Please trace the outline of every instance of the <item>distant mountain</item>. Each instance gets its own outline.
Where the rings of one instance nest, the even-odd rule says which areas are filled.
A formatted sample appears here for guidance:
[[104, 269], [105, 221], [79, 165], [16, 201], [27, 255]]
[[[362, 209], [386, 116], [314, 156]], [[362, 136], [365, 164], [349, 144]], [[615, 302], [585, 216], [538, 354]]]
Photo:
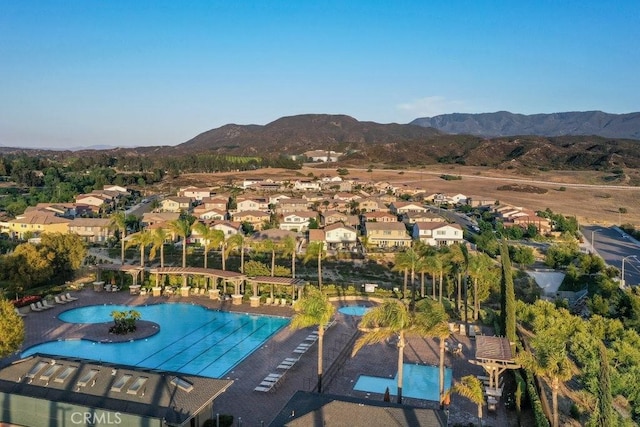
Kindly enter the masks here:
[[640, 112], [625, 114], [612, 114], [596, 111], [525, 115], [502, 111], [493, 113], [470, 114], [456, 113], [415, 119], [411, 124], [421, 126], [434, 128], [446, 133], [455, 134], [466, 134], [487, 137], [495, 137], [525, 135], [549, 136], [588, 135], [595, 135], [609, 138], [640, 139]]
[[361, 151], [370, 145], [422, 140], [441, 134], [436, 130], [413, 125], [399, 124], [382, 124], [371, 122], [361, 122], [352, 117], [344, 115], [308, 114], [280, 118], [266, 125], [240, 125], [230, 124], [203, 133], [186, 142], [174, 147], [177, 152], [194, 152], [209, 151], [256, 156], [274, 155], [279, 153], [288, 154], [300, 154], [308, 150], [329, 149], [340, 152]]

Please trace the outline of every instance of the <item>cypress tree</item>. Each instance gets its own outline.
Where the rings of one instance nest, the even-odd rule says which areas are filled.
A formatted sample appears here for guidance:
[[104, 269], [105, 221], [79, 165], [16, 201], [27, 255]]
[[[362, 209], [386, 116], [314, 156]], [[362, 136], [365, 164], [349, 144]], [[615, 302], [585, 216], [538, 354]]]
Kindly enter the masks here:
[[511, 264], [507, 243], [503, 240], [501, 244], [500, 251], [502, 267], [501, 294], [501, 325], [506, 337], [510, 342], [515, 343], [516, 337], [515, 295]]
[[608, 427], [614, 425], [610, 376], [610, 368], [606, 348], [603, 342], [600, 342], [599, 346], [600, 362], [599, 384], [598, 391], [598, 420], [597, 425], [604, 427]]

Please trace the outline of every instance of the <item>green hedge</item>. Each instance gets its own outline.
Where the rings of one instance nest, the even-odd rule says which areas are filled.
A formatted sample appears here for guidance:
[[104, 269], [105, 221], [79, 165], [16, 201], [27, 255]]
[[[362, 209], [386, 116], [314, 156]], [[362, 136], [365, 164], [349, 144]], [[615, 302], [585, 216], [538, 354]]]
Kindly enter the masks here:
[[527, 387], [527, 392], [531, 405], [534, 415], [535, 423], [536, 427], [550, 427], [550, 424], [544, 413], [538, 392], [534, 382], [534, 377], [533, 373], [529, 370], [524, 370], [525, 374], [526, 381]]

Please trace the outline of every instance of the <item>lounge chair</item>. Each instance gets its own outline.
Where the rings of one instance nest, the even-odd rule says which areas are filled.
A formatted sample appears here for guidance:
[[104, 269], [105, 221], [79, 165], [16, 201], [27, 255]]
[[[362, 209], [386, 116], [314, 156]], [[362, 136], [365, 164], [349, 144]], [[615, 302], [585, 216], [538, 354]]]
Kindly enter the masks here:
[[26, 315], [20, 312], [18, 308], [14, 308], [15, 313], [20, 317], [25, 317]]
[[42, 311], [42, 309], [38, 307], [37, 307], [35, 303], [31, 303], [30, 305], [30, 309], [33, 311]]
[[56, 303], [61, 304], [65, 304], [69, 302], [70, 301], [66, 301], [62, 300], [60, 296], [55, 296], [54, 299]]
[[42, 304], [45, 308], [53, 308], [56, 306], [54, 305], [49, 304], [45, 299], [44, 301], [43, 299]]
[[66, 299], [70, 301], [74, 301], [78, 299], [77, 297], [73, 297], [69, 294], [71, 293], [66, 293], [65, 295]]
[[45, 307], [41, 300], [40, 302], [35, 303], [35, 306], [42, 311], [46, 310], [51, 307], [46, 306]]
[[264, 392], [268, 392], [272, 390], [273, 388], [273, 384], [269, 385], [271, 386], [258, 386], [254, 388], [254, 391]]

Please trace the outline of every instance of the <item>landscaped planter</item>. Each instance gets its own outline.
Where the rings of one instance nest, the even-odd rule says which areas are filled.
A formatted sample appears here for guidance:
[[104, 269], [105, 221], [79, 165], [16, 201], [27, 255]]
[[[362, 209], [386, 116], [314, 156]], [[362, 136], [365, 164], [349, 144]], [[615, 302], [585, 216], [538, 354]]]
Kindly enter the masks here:
[[181, 292], [181, 296], [183, 297], [187, 297], [189, 296], [189, 292], [191, 288], [192, 287], [187, 286], [186, 287], [182, 287], [180, 288]]

